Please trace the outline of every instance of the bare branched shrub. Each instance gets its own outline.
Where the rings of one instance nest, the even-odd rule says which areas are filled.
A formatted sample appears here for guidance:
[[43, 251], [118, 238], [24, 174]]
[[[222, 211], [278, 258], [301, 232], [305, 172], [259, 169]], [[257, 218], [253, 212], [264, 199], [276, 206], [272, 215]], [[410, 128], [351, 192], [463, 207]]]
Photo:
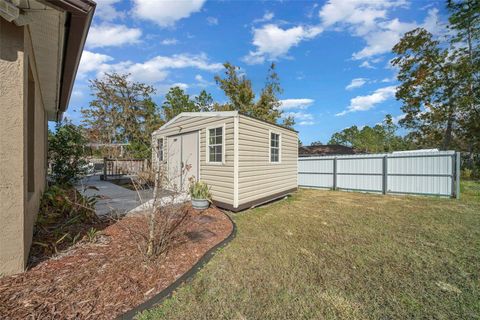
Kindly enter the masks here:
[[[185, 227], [189, 220], [190, 211], [189, 206], [184, 203], [188, 198], [187, 193], [186, 178], [191, 166], [187, 164], [176, 170], [168, 170], [165, 163], [154, 162], [149, 171], [143, 171], [134, 178], [132, 178], [132, 183], [142, 203], [143, 213], [147, 218], [135, 225], [130, 225], [126, 223], [120, 224], [123, 228], [135, 242], [139, 250], [147, 260], [154, 260], [167, 252], [178, 238], [182, 236]], [[142, 198], [142, 194], [146, 189], [152, 193], [152, 199], [148, 200]]]
[[190, 212], [185, 204], [179, 205], [168, 205], [157, 208], [149, 218], [149, 236], [146, 254], [149, 257], [157, 257], [162, 254], [167, 252], [171, 245], [180, 235], [180, 228], [185, 224], [189, 217]]
[[140, 171], [138, 174], [138, 178], [133, 180], [137, 180], [138, 183], [144, 186], [154, 187], [155, 185], [155, 176], [156, 178], [155, 170], [153, 170], [149, 170]]

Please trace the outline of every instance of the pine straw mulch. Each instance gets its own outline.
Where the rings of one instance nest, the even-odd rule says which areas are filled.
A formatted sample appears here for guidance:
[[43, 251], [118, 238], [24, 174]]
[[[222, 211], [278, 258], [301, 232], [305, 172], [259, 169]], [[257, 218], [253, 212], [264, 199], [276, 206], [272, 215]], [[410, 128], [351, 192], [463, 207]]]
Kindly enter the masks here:
[[211, 248], [226, 238], [231, 233], [233, 225], [226, 215], [216, 208], [211, 208], [200, 213], [190, 208], [187, 224], [182, 225], [182, 233], [175, 241], [168, 253], [155, 261], [145, 261], [144, 255], [139, 252], [137, 244], [121, 224], [126, 222], [130, 228], [145, 228], [147, 220], [143, 215], [129, 216], [105, 228], [94, 243], [82, 241], [67, 251], [40, 263], [24, 273], [0, 278], [0, 319], [112, 319], [120, 315], [147, 300], [167, 287], [188, 270]]

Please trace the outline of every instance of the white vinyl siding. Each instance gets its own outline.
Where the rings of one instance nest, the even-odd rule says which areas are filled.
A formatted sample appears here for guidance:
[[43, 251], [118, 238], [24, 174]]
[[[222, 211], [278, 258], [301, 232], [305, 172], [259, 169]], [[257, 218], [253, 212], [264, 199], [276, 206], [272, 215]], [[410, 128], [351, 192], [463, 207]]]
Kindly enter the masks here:
[[[297, 188], [297, 174], [298, 136], [296, 132], [241, 115], [236, 116], [203, 116], [184, 116], [180, 117], [164, 128], [155, 132], [153, 138], [165, 138], [164, 145], [168, 146], [168, 141], [172, 136], [194, 131], [199, 131], [200, 152], [199, 159], [200, 179], [210, 185], [213, 200], [232, 205], [241, 205], [285, 191]], [[209, 149], [213, 146], [220, 146], [220, 140], [216, 138], [210, 142], [209, 136], [212, 129], [222, 128], [221, 144], [222, 142], [222, 162], [210, 162]], [[278, 158], [279, 162], [271, 163], [270, 132], [278, 133]], [[168, 151], [165, 147], [165, 160], [168, 161]], [[235, 141], [235, 126], [239, 130]], [[215, 129], [215, 137], [219, 133]], [[216, 154], [214, 160], [219, 160]], [[234, 150], [238, 150], [235, 157]], [[237, 190], [238, 197], [234, 194]], [[235, 174], [235, 168], [239, 169]]]
[[[204, 117], [206, 116], [198, 117], [190, 116], [188, 117], [182, 117], [178, 119], [166, 128], [158, 130], [154, 133], [154, 137], [163, 137], [167, 140], [174, 135], [194, 131], [199, 131], [200, 147], [200, 152], [199, 156], [200, 162], [200, 166], [199, 178], [210, 186], [213, 200], [233, 205], [234, 161], [234, 145], [233, 141], [234, 137], [233, 117]], [[207, 162], [207, 128], [215, 128], [218, 127], [223, 127], [223, 162], [221, 165]], [[165, 150], [165, 158], [168, 162], [168, 150]]]
[[[265, 122], [240, 115], [239, 124], [239, 205], [260, 199], [284, 191], [297, 188], [297, 169], [298, 147], [298, 136], [296, 132], [266, 123]], [[271, 133], [278, 134], [279, 142], [278, 147], [279, 151], [278, 158], [279, 162], [271, 162]]]

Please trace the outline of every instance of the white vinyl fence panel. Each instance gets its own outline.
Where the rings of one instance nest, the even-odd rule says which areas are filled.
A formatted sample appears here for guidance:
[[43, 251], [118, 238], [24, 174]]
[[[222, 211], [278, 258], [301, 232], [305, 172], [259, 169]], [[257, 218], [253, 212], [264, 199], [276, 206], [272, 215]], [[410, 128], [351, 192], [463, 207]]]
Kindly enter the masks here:
[[437, 151], [435, 152], [418, 152], [335, 156], [303, 157], [298, 158], [298, 179], [300, 187], [325, 188], [337, 190], [345, 190], [400, 194], [417, 194], [459, 197], [459, 154], [452, 151]]

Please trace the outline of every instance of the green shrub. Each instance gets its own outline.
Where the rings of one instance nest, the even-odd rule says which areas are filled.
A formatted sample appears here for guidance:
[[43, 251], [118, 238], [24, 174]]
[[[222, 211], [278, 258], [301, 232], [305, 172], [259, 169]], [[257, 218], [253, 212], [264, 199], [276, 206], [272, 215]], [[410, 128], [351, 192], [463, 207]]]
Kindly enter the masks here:
[[88, 241], [94, 243], [98, 236], [98, 230], [97, 230], [93, 227], [89, 229], [86, 234], [86, 239], [87, 237]]
[[49, 131], [48, 152], [48, 158], [52, 168], [52, 177], [55, 183], [62, 185], [75, 183], [77, 181], [87, 172], [87, 163], [84, 157], [84, 148], [86, 140], [83, 136], [81, 128], [69, 122], [65, 121], [66, 122], [57, 123], [54, 133]]
[[88, 228], [99, 223], [99, 220], [96, 215], [94, 209], [98, 196], [86, 197], [82, 196], [75, 188], [53, 185], [46, 190], [42, 197], [39, 211], [35, 226], [31, 253], [31, 257], [40, 258], [54, 254], [76, 243], [85, 235], [90, 240], [96, 234], [91, 231], [87, 232]]
[[90, 222], [96, 218], [94, 207], [97, 201], [97, 196], [85, 197], [81, 195], [73, 188], [65, 188], [58, 185], [53, 185], [45, 191], [41, 200], [39, 214], [37, 220], [37, 224], [44, 225], [54, 223], [60, 220], [68, 220], [72, 219], [79, 222]]
[[461, 178], [465, 179], [469, 179], [473, 178], [473, 170], [472, 170], [468, 168], [465, 168], [461, 170]]
[[192, 181], [190, 185], [189, 192], [192, 199], [205, 199], [209, 200], [211, 199], [210, 190], [209, 186], [204, 182], [202, 181]]

